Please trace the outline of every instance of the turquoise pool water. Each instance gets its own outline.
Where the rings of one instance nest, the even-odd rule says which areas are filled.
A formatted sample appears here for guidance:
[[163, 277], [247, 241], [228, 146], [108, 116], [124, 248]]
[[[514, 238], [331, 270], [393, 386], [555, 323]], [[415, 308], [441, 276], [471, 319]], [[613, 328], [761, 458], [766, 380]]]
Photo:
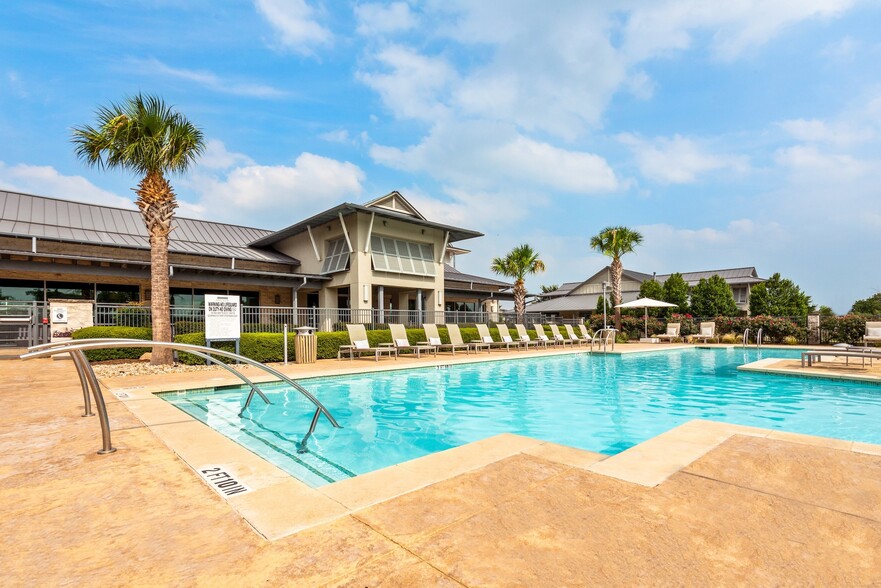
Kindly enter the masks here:
[[881, 385], [738, 372], [735, 367], [765, 357], [800, 357], [798, 349], [694, 349], [610, 356], [581, 354], [451, 366], [443, 369], [422, 368], [349, 376], [300, 380], [303, 385], [321, 399], [344, 428], [334, 430], [322, 416], [314, 436], [308, 440], [309, 453], [297, 454], [296, 445], [308, 428], [314, 407], [294, 391], [281, 384], [260, 385], [274, 403], [267, 406], [256, 397], [241, 419], [237, 416], [248, 390], [240, 387], [195, 390], [162, 394], [163, 398], [310, 485], [318, 486], [505, 432], [510, 432], [608, 454], [617, 453], [692, 419], [699, 418], [881, 444]]

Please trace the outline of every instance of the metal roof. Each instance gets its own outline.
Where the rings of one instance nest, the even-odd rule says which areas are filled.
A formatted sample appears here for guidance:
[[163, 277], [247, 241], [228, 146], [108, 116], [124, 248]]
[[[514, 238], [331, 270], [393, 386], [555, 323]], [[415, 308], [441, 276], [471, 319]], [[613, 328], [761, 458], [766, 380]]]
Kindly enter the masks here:
[[[602, 294], [579, 294], [566, 296], [529, 304], [526, 308], [526, 312], [536, 312], [549, 313], [573, 311], [578, 311], [593, 312], [596, 308], [598, 300]], [[637, 299], [637, 294], [624, 292], [622, 295], [622, 302], [627, 302]], [[609, 307], [610, 312], [614, 312], [613, 308]]]
[[445, 264], [444, 273], [445, 282], [450, 281], [465, 282], [484, 285], [496, 286], [502, 288], [513, 288], [514, 284], [504, 282], [490, 278], [467, 274], [461, 272], [449, 264]]
[[[0, 234], [149, 250], [149, 240], [145, 226], [138, 211], [63, 200], [8, 191], [0, 191]], [[169, 251], [175, 253], [190, 254], [299, 265], [299, 261], [274, 250], [257, 249], [247, 244], [273, 234], [272, 231], [222, 223], [175, 217], [174, 228], [170, 236]]]
[[450, 242], [484, 236], [478, 232], [424, 220], [407, 214], [398, 213], [382, 207], [374, 207], [349, 203], [343, 203], [286, 228], [250, 242], [250, 246], [261, 247], [269, 246], [284, 239], [307, 231], [307, 227], [313, 227], [338, 219], [340, 214], [346, 215], [354, 212], [375, 213], [377, 217], [397, 220], [450, 232]]
[[[733, 268], [716, 270], [680, 273], [684, 280], [690, 285], [695, 285], [702, 279], [708, 279], [714, 275], [718, 275], [724, 279], [729, 284], [747, 284], [758, 283], [766, 280], [758, 277], [755, 267], [745, 267], [741, 268]], [[673, 274], [665, 274], [655, 276], [656, 280], [662, 283]]]

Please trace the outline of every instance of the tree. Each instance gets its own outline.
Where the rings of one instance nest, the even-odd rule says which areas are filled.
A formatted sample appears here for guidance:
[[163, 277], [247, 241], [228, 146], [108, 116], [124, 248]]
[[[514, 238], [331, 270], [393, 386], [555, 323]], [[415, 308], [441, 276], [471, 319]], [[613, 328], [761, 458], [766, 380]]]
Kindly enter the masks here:
[[818, 310], [819, 315], [822, 317], [832, 317], [836, 316], [834, 311], [830, 306], [821, 305]]
[[539, 254], [527, 243], [516, 247], [503, 258], [496, 258], [492, 260], [490, 268], [493, 272], [515, 279], [514, 290], [514, 304], [518, 322], [523, 322], [523, 315], [525, 311], [525, 303], [526, 291], [524, 279], [527, 274], [534, 274], [545, 270], [545, 263], [538, 258]]
[[[612, 299], [615, 306], [621, 304], [621, 283], [623, 271], [623, 266], [620, 258], [625, 254], [633, 252], [634, 248], [642, 243], [643, 237], [640, 233], [623, 226], [605, 228], [598, 234], [591, 238], [590, 243], [591, 248], [613, 259], [610, 265], [612, 288]], [[619, 332], [621, 329], [621, 310], [615, 307], [615, 327]]]
[[764, 315], [769, 316], [805, 316], [812, 310], [811, 299], [792, 281], [788, 279], [783, 279], [779, 273], [775, 273], [767, 281], [751, 287], [749, 309], [752, 316]]
[[677, 308], [672, 311], [684, 314], [689, 313], [689, 287], [680, 273], [672, 273], [663, 284], [663, 295], [662, 300], [669, 303], [676, 304]]
[[[120, 104], [99, 107], [96, 113], [96, 126], [85, 125], [72, 128], [72, 138], [77, 156], [89, 166], [101, 169], [118, 168], [137, 174], [141, 179], [135, 191], [138, 197], [136, 203], [148, 231], [151, 253], [151, 301], [153, 341], [167, 342], [171, 340], [168, 255], [169, 235], [173, 228], [174, 213], [177, 203], [174, 191], [166, 176], [170, 174], [183, 174], [193, 165], [205, 148], [202, 131], [156, 96], [139, 94], [128, 98]], [[155, 349], [151, 356], [153, 365], [166, 365], [172, 362], [171, 349]]]
[[701, 279], [691, 292], [691, 304], [692, 312], [697, 316], [704, 318], [711, 318], [719, 316], [734, 316], [739, 313], [731, 289], [722, 277], [714, 275], [707, 279]]
[[[651, 280], [646, 280], [641, 283], [639, 293], [639, 298], [649, 298], [657, 300], [662, 300], [663, 294], [663, 287], [656, 279], [649, 279]], [[661, 316], [668, 308], [648, 308], [648, 315], [654, 317]], [[643, 310], [639, 313], [642, 314]]]
[[881, 291], [868, 298], [855, 301], [850, 312], [856, 314], [861, 314], [877, 316], [881, 314]]
[[[551, 284], [553, 285], [543, 285], [540, 287], [541, 291], [542, 294], [546, 294], [557, 291], [559, 288], [559, 286], [555, 284]], [[543, 298], [545, 297], [541, 297], [539, 298]]]
[[[604, 312], [608, 313], [613, 308], [608, 298], [600, 294], [597, 299], [597, 302], [595, 310], [596, 314], [603, 314]], [[604, 305], [604, 299], [605, 301], [605, 308]]]

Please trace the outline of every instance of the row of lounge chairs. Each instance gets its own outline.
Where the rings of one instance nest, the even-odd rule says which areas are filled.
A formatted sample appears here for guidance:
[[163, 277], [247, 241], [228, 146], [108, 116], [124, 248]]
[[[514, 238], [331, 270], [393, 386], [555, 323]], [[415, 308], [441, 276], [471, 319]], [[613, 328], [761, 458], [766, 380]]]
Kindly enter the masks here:
[[339, 346], [338, 360], [346, 356], [350, 359], [371, 354], [377, 362], [381, 356], [387, 355], [396, 359], [400, 351], [411, 351], [419, 358], [423, 352], [437, 356], [438, 351], [450, 351], [454, 356], [457, 350], [463, 350], [469, 353], [504, 348], [509, 351], [513, 348], [517, 350], [526, 349], [532, 346], [565, 345], [580, 345], [589, 344], [594, 341], [584, 325], [580, 325], [580, 334], [575, 331], [571, 325], [564, 325], [566, 336], [561, 333], [558, 326], [554, 324], [549, 325], [552, 336], [548, 336], [544, 326], [540, 324], [534, 325], [536, 332], [536, 339], [531, 338], [523, 324], [515, 324], [517, 335], [513, 336], [505, 323], [496, 325], [500, 337], [499, 341], [494, 340], [486, 324], [477, 324], [478, 338], [465, 342], [457, 324], [445, 324], [450, 343], [442, 343], [437, 324], [423, 324], [427, 341], [410, 342], [403, 324], [389, 324], [392, 342], [371, 346], [368, 340], [366, 329], [363, 324], [346, 324], [351, 344]]

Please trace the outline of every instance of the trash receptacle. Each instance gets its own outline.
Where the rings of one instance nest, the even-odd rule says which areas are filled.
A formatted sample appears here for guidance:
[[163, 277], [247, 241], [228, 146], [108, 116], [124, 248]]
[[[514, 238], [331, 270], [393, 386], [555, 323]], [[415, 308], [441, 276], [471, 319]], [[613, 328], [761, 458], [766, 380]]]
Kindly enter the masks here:
[[317, 359], [317, 337], [313, 332], [313, 327], [304, 326], [296, 328], [297, 334], [295, 338], [295, 364], [315, 363]]

